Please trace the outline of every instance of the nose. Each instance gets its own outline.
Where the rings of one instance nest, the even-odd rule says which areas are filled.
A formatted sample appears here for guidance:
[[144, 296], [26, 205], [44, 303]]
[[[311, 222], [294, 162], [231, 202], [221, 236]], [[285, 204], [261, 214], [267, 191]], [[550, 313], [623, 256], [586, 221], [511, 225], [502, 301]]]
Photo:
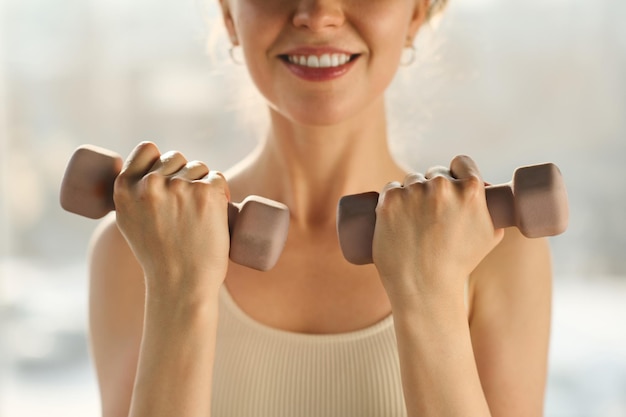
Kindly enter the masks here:
[[293, 23], [296, 28], [305, 28], [315, 32], [323, 30], [327, 28], [338, 27], [342, 25], [345, 19], [344, 12], [341, 5], [341, 0], [300, 0], [293, 16]]

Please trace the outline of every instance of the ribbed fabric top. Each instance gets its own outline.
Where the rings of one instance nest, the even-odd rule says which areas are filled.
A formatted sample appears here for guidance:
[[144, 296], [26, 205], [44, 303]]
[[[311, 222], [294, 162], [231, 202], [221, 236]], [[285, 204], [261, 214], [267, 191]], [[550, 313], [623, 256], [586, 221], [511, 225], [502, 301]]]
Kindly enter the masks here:
[[235, 303], [225, 286], [221, 287], [219, 321], [213, 381], [212, 417], [342, 417], [353, 416], [366, 417], [405, 416], [406, 412], [403, 398], [396, 341], [392, 316], [362, 330], [339, 334], [317, 335], [296, 333], [269, 327], [252, 319]]

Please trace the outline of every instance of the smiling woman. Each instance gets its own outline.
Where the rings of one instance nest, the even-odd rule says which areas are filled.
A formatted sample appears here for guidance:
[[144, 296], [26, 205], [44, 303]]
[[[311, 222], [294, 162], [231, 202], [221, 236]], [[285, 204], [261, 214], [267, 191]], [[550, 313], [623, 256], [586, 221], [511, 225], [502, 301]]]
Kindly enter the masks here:
[[[422, 174], [410, 172], [396, 161], [388, 147], [385, 94], [397, 71], [405, 48], [411, 49], [420, 28], [445, 5], [424, 0], [220, 0], [222, 17], [232, 45], [241, 47], [249, 75], [266, 102], [271, 126], [253, 154], [223, 174], [178, 152], [162, 152], [154, 143], [142, 142], [131, 153], [114, 185], [115, 215], [106, 219], [95, 233], [90, 258], [91, 290], [90, 329], [104, 416], [273, 416], [277, 415], [336, 416], [538, 416], [542, 414], [547, 367], [551, 290], [550, 254], [545, 239], [527, 240], [516, 229], [495, 229], [486, 204], [485, 189], [475, 162], [467, 156], [455, 157], [449, 167], [435, 167]], [[259, 195], [285, 204], [290, 210], [289, 236], [281, 258], [271, 271], [259, 272], [229, 261], [228, 201], [242, 201], [247, 195]], [[345, 261], [337, 240], [337, 204], [342, 196], [380, 189], [372, 245], [373, 264], [358, 267]]]
[[[408, 170], [391, 160], [384, 138], [398, 159], [414, 169], [448, 161], [457, 153], [475, 156], [487, 181], [509, 181], [513, 166], [553, 160], [563, 169], [570, 193], [572, 222], [566, 235], [552, 240], [556, 279], [546, 416], [625, 416], [626, 368], [624, 260], [626, 190], [620, 182], [624, 175], [624, 86], [626, 31], [621, 19], [626, 3], [618, 0], [552, 2], [529, 0], [451, 2], [439, 25], [421, 25], [415, 38], [416, 58], [384, 91], [391, 122], [381, 122], [380, 114], [362, 115], [368, 104], [351, 102], [341, 91], [321, 90], [355, 75], [382, 80], [382, 66], [373, 66], [378, 40], [370, 39], [375, 26], [355, 26], [366, 17], [351, 12], [351, 1], [282, 1], [282, 5], [343, 5], [343, 32], [324, 39], [332, 49], [297, 52], [281, 48], [269, 81], [292, 82], [294, 92], [271, 85], [272, 102], [262, 97], [272, 115], [270, 129], [240, 123], [259, 112], [252, 111], [245, 66], [219, 61], [209, 70], [203, 51], [206, 28], [201, 11], [175, 0], [127, 2], [59, 0], [55, 2], [7, 0], [0, 3], [1, 60], [0, 169], [3, 173], [0, 210], [11, 217], [0, 219], [0, 306], [3, 323], [0, 415], [97, 416], [101, 401], [106, 415], [128, 416], [130, 403], [167, 401], [178, 409], [170, 414], [184, 415], [197, 398], [213, 401], [211, 415], [402, 415], [420, 405], [456, 404], [459, 386], [476, 387], [461, 367], [437, 369], [427, 388], [412, 384], [412, 371], [428, 371], [435, 356], [442, 367], [470, 351], [483, 390], [473, 391], [471, 399], [485, 397], [492, 415], [525, 411], [531, 398], [540, 403], [543, 371], [530, 371], [542, 354], [533, 355], [527, 341], [544, 341], [535, 335], [547, 314], [521, 312], [536, 283], [510, 274], [534, 264], [530, 257], [489, 274], [494, 280], [483, 279], [488, 258], [472, 271], [468, 285], [460, 285], [453, 270], [450, 289], [429, 288], [430, 300], [418, 304], [396, 297], [400, 284], [430, 284], [418, 273], [413, 281], [392, 278], [408, 271], [439, 269], [441, 234], [427, 230], [428, 242], [405, 241], [402, 233], [411, 231], [419, 183], [400, 193], [393, 181], [426, 180], [416, 173], [403, 180]], [[223, 266], [214, 240], [197, 244], [197, 240], [224, 233], [207, 234], [205, 218], [177, 213], [180, 229], [165, 232], [169, 239], [148, 251], [129, 232], [137, 257], [108, 219], [100, 229], [91, 261], [91, 338], [102, 402], [87, 354], [86, 327], [85, 243], [94, 225], [63, 213], [57, 204], [60, 179], [72, 149], [87, 141], [127, 154], [135, 143], [146, 138], [158, 140], [160, 150], [179, 149], [190, 158], [204, 159], [211, 171], [224, 169], [233, 202], [255, 192], [290, 204], [291, 234], [277, 268], [262, 274], [231, 263], [217, 296], [194, 277], [201, 274], [216, 284], [206, 267]], [[353, 266], [342, 258], [334, 228], [337, 198], [344, 193], [388, 190], [390, 208], [403, 213], [389, 216], [380, 231], [398, 230], [393, 238], [380, 240], [395, 253], [380, 252], [376, 265]], [[170, 275], [165, 284], [180, 278], [174, 269], [184, 269], [188, 278], [174, 303], [150, 273], [150, 300], [146, 303], [143, 265], [149, 273], [156, 258]], [[326, 81], [305, 80], [293, 73], [288, 65], [336, 64], [357, 58], [345, 75]], [[280, 26], [297, 48], [315, 47], [321, 34], [295, 30], [291, 23]], [[432, 354], [427, 351], [446, 336], [455, 337], [461, 303], [467, 310], [471, 351], [465, 333]], [[503, 246], [515, 231], [509, 229], [489, 259], [520, 253]], [[316, 103], [296, 109], [280, 104], [299, 97], [309, 93]], [[159, 231], [132, 221], [150, 245]], [[218, 305], [218, 330], [208, 335], [214, 303]], [[458, 249], [450, 245], [446, 264], [458, 267]], [[193, 270], [184, 256], [196, 254], [198, 245], [203, 249]], [[201, 361], [214, 340], [216, 352], [211, 363]], [[446, 319], [446, 310], [455, 316], [433, 332], [432, 321]], [[163, 395], [148, 393], [155, 383], [168, 384]], [[212, 0], [210, 16], [222, 18], [218, 1]], [[325, 107], [344, 104], [337, 116], [324, 113]], [[257, 149], [234, 169], [227, 169], [258, 144]], [[546, 292], [537, 292], [535, 306], [546, 305]], [[413, 255], [417, 243], [435, 252]], [[214, 50], [226, 57], [228, 38]], [[404, 0], [371, 0], [396, 7]], [[468, 224], [461, 218], [447, 224], [464, 229]], [[170, 178], [180, 192], [186, 178]], [[314, 116], [321, 123], [305, 125], [298, 122]], [[453, 239], [473, 247], [475, 241], [462, 237]], [[130, 209], [118, 217], [126, 228]], [[266, 58], [252, 52], [257, 66]], [[525, 398], [503, 392], [508, 387]], [[444, 385], [435, 395], [422, 395]], [[346, 38], [355, 43], [337, 47]]]

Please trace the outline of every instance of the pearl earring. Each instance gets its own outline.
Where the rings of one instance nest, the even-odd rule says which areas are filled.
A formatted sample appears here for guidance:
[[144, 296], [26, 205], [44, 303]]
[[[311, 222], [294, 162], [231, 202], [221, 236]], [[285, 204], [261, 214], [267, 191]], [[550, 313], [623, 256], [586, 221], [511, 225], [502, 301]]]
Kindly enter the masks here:
[[410, 66], [415, 61], [416, 55], [416, 50], [415, 46], [411, 43], [410, 44], [404, 47], [402, 53], [400, 61], [400, 65], [403, 66]]
[[232, 45], [229, 49], [229, 54], [233, 62], [238, 65], [243, 65], [245, 62], [242, 49], [240, 45]]

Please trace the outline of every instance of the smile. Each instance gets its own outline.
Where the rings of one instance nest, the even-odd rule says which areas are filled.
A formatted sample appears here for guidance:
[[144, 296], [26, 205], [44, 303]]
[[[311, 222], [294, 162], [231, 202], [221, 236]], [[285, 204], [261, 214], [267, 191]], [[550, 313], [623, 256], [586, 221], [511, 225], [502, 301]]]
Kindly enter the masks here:
[[293, 64], [305, 67], [314, 68], [329, 68], [342, 66], [349, 62], [359, 55], [352, 55], [341, 53], [333, 53], [333, 54], [311, 55], [284, 55], [282, 58]]

